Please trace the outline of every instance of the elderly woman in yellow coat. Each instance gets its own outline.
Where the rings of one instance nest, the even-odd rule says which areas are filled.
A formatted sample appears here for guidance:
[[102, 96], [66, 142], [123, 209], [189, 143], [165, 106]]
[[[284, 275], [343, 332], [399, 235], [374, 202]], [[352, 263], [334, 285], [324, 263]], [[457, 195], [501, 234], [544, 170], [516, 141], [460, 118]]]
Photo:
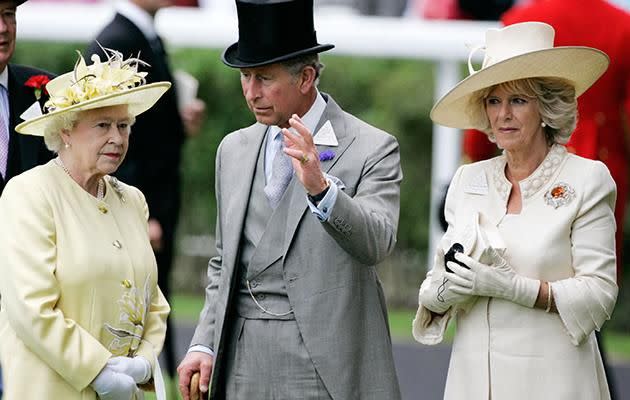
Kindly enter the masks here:
[[[109, 176], [119, 167], [127, 151], [131, 126], [136, 116], [151, 107], [171, 85], [167, 82], [144, 84], [145, 73], [136, 72], [139, 60], [123, 60], [120, 54], [110, 50], [110, 59], [102, 62], [95, 55], [88, 67], [81, 56], [74, 70], [49, 82], [46, 88], [51, 96], [43, 112], [36, 105], [16, 129], [19, 133], [43, 136], [48, 147], [58, 153], [58, 157], [46, 164], [19, 175], [9, 182], [0, 201], [0, 277], [1, 308], [0, 316], [0, 352], [5, 384], [4, 400], [31, 399], [97, 399], [126, 400], [143, 397], [139, 386], [146, 384], [162, 389], [157, 359], [163, 343], [169, 306], [158, 288], [156, 264], [147, 233], [148, 210], [142, 192]], [[158, 397], [164, 398], [163, 390], [159, 390]]]
[[[459, 128], [474, 128], [485, 131], [504, 153], [493, 159], [460, 167], [452, 180], [447, 196], [445, 211], [448, 228], [436, 252], [435, 264], [420, 287], [418, 312], [413, 323], [413, 334], [418, 341], [428, 344], [440, 343], [447, 322], [454, 317], [457, 323], [444, 398], [459, 400], [528, 400], [532, 399], [581, 400], [610, 399], [609, 392], [594, 332], [611, 316], [618, 292], [615, 280], [615, 224], [613, 212], [616, 194], [615, 184], [604, 164], [569, 154], [564, 146], [575, 126], [577, 97], [598, 79], [608, 66], [608, 57], [598, 50], [584, 47], [553, 47], [554, 28], [546, 24], [529, 22], [491, 30], [486, 35], [485, 58], [481, 69], [465, 79], [436, 103], [430, 116], [439, 124]], [[456, 242], [461, 252], [448, 252]]]

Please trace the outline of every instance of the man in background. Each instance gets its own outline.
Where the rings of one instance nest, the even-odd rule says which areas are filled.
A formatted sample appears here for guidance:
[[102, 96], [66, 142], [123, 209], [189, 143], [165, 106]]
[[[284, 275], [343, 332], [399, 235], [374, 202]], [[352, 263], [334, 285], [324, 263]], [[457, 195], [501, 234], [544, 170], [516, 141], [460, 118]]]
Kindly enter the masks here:
[[[169, 283], [174, 254], [174, 242], [180, 207], [180, 172], [182, 147], [186, 138], [199, 133], [205, 114], [205, 102], [195, 99], [179, 109], [173, 76], [170, 69], [169, 60], [162, 41], [155, 30], [154, 17], [159, 10], [172, 5], [171, 0], [124, 0], [116, 4], [116, 13], [112, 21], [102, 30], [88, 47], [86, 59], [95, 53], [105, 57], [101, 47], [117, 50], [127, 57], [136, 56], [148, 64], [141, 70], [148, 71], [147, 82], [171, 81], [174, 85], [150, 110], [138, 117], [132, 129], [130, 140], [130, 149], [116, 176], [124, 182], [138, 187], [145, 195], [149, 208], [149, 234], [158, 265], [158, 284], [167, 299], [171, 300]], [[169, 375], [174, 376], [176, 365], [172, 324], [169, 323], [163, 351]]]

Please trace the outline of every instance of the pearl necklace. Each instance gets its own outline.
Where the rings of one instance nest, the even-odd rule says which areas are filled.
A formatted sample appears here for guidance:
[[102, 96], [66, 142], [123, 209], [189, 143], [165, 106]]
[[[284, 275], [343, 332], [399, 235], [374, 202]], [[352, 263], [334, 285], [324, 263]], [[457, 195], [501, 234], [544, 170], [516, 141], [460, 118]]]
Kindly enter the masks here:
[[[103, 179], [99, 179], [97, 186], [97, 192], [96, 196], [97, 200], [102, 200], [104, 197], [104, 183]], [[54, 162], [64, 170], [68, 176], [72, 178], [74, 181], [74, 179], [71, 174], [62, 161], [60, 157], [54, 158]]]

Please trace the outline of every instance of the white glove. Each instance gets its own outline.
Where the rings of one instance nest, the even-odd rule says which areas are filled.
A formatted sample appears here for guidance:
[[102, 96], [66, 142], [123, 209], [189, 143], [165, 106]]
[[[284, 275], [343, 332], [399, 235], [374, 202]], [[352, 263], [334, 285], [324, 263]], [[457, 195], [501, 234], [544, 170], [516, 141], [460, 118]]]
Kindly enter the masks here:
[[138, 390], [135, 382], [130, 376], [123, 373], [116, 372], [107, 364], [92, 382], [91, 385], [101, 400], [131, 400]]
[[123, 373], [132, 377], [136, 384], [141, 384], [146, 383], [151, 377], [151, 365], [147, 359], [141, 356], [131, 357], [112, 357], [107, 363], [107, 365], [116, 372]]
[[446, 277], [452, 284], [450, 291], [464, 295], [472, 295], [502, 298], [527, 307], [533, 307], [538, 295], [540, 284], [539, 280], [529, 278], [516, 274], [503, 257], [493, 248], [488, 248], [480, 258], [488, 260], [490, 265], [483, 264], [461, 253], [456, 253], [455, 258], [469, 267], [469, 270], [453, 262], [449, 262], [448, 266], [454, 273], [445, 273]]
[[419, 296], [419, 301], [423, 306], [437, 314], [442, 314], [452, 306], [456, 304], [462, 303], [470, 299], [471, 295], [459, 293], [452, 290], [453, 285], [448, 280], [445, 275], [444, 257], [444, 253], [441, 247], [437, 249], [434, 260], [434, 264], [428, 284], [425, 280], [420, 289]]

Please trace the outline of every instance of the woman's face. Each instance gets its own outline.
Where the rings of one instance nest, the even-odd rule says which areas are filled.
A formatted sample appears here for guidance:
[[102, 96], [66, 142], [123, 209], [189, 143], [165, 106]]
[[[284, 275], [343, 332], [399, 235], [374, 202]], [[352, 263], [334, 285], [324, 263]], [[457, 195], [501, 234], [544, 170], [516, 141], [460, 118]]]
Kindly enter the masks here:
[[496, 86], [485, 99], [485, 109], [498, 147], [510, 151], [529, 151], [538, 146], [547, 146], [544, 132], [541, 126], [542, 120], [538, 108], [538, 104], [536, 99], [523, 94], [511, 92], [503, 86]]
[[79, 117], [72, 130], [63, 132], [63, 141], [71, 146], [63, 151], [72, 158], [72, 165], [84, 175], [105, 175], [114, 173], [122, 162], [128, 149], [130, 131], [132, 118], [128, 113], [128, 105], [118, 105], [79, 112]]

